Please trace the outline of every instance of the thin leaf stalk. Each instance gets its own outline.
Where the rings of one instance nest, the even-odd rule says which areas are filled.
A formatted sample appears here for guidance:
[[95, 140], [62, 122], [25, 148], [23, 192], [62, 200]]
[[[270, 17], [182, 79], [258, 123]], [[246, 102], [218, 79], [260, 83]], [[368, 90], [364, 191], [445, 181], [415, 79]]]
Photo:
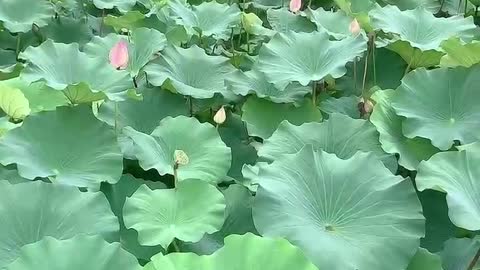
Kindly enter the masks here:
[[467, 269], [468, 270], [473, 270], [473, 269], [477, 263], [480, 257], [480, 247], [470, 263]]

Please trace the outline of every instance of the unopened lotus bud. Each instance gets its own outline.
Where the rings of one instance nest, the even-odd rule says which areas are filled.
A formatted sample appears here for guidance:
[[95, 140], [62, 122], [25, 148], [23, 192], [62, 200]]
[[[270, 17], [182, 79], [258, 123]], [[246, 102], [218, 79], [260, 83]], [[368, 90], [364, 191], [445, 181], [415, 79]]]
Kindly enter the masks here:
[[358, 35], [360, 33], [361, 29], [360, 25], [356, 18], [350, 23], [349, 27], [349, 31], [354, 35]]
[[176, 165], [187, 165], [189, 162], [189, 158], [187, 154], [182, 150], [175, 150], [174, 153], [174, 161]]
[[222, 106], [217, 112], [214, 116], [213, 118], [214, 122], [220, 125], [221, 124], [223, 124], [226, 120], [226, 112], [224, 108], [224, 106]]
[[128, 43], [124, 40], [120, 40], [119, 42], [115, 44], [113, 48], [110, 50], [109, 57], [110, 62], [113, 67], [117, 69], [124, 69], [127, 67], [129, 59], [128, 47]]
[[290, 11], [291, 11], [295, 13], [299, 11], [301, 7], [302, 3], [302, 1], [300, 0], [291, 0], [289, 5]]

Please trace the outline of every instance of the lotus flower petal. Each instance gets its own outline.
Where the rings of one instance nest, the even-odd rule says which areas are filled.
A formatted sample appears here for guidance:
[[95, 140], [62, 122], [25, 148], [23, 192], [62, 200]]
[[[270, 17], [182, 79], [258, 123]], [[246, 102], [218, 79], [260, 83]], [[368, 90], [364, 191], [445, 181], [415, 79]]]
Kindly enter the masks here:
[[128, 49], [128, 44], [125, 40], [120, 40], [119, 42], [115, 44], [113, 48], [111, 50], [109, 55], [109, 59], [112, 66], [113, 66], [117, 69], [124, 69], [127, 67], [129, 58]]

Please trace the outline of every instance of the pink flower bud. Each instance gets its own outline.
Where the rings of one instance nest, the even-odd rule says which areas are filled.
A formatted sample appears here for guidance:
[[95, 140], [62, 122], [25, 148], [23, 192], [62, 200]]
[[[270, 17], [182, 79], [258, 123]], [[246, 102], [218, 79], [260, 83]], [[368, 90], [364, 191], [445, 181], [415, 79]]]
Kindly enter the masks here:
[[349, 27], [349, 31], [354, 35], [358, 35], [360, 33], [361, 29], [360, 25], [356, 18], [350, 23]]
[[128, 48], [128, 44], [125, 40], [120, 40], [120, 41], [116, 43], [110, 51], [109, 55], [109, 59], [112, 66], [117, 69], [124, 69], [127, 67], [129, 59]]
[[301, 0], [291, 0], [289, 5], [290, 11], [294, 12], [298, 12], [300, 9], [302, 4]]
[[219, 125], [224, 123], [226, 119], [226, 113], [224, 107], [222, 106], [217, 112], [214, 116], [213, 119], [215, 123], [219, 124]]

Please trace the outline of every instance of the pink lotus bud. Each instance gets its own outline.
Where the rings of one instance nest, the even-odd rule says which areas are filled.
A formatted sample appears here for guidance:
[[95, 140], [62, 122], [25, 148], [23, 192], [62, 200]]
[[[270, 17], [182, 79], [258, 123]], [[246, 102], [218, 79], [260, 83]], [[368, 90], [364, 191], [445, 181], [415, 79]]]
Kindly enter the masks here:
[[302, 1], [300, 0], [291, 0], [289, 5], [290, 11], [294, 12], [298, 12], [300, 10], [302, 3]]
[[117, 69], [124, 69], [127, 67], [129, 59], [128, 48], [128, 44], [125, 40], [120, 40], [120, 41], [116, 43], [110, 51], [109, 55], [109, 59], [112, 66]]
[[354, 35], [358, 35], [360, 33], [361, 29], [360, 25], [356, 18], [350, 23], [349, 27], [349, 31]]
[[224, 123], [226, 119], [226, 113], [224, 107], [222, 106], [217, 112], [213, 118], [214, 122], [220, 125]]

